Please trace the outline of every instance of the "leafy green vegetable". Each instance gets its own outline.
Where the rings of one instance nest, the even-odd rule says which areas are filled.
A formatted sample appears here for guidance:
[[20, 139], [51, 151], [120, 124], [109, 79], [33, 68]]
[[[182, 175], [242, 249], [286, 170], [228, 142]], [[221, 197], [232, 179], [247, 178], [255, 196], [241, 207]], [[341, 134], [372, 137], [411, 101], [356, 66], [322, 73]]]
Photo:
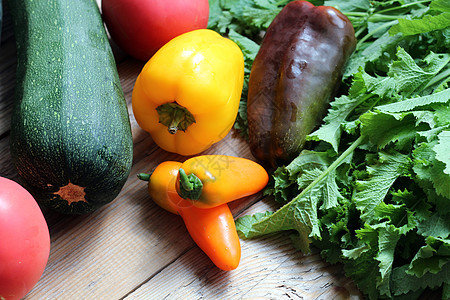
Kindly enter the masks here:
[[[417, 300], [426, 289], [441, 288], [444, 300], [450, 296], [450, 58], [448, 51], [450, 47], [450, 3], [445, 0], [428, 0], [410, 1], [396, 0], [382, 1], [354, 0], [346, 1], [334, 0], [330, 1], [310, 1], [316, 5], [330, 5], [340, 9], [353, 23], [359, 43], [348, 64], [340, 90], [321, 126], [309, 135], [310, 146], [288, 165], [278, 168], [273, 174], [273, 180], [266, 192], [282, 205], [278, 210], [240, 217], [237, 221], [237, 229], [243, 237], [252, 238], [271, 233], [294, 232], [294, 245], [307, 254], [311, 244], [318, 248], [324, 258], [331, 263], [343, 263], [346, 273], [370, 299], [405, 297]], [[256, 0], [214, 0], [210, 27], [233, 39], [241, 48], [245, 56], [247, 80], [264, 31], [281, 8], [290, 1]], [[244, 87], [236, 128], [246, 131], [246, 114], [245, 109], [246, 89]]]
[[[295, 232], [294, 243], [302, 252], [309, 253], [311, 244], [319, 248], [324, 259], [332, 263], [342, 262], [347, 275], [354, 279], [361, 290], [371, 299], [393, 298], [401, 296], [416, 299], [428, 288], [442, 288], [442, 298], [450, 297], [450, 204], [450, 54], [450, 35], [449, 4], [447, 0], [386, 1], [352, 0], [348, 1], [310, 1], [316, 5], [329, 5], [338, 8], [348, 16], [354, 25], [358, 45], [347, 66], [339, 95], [332, 103], [322, 125], [308, 136], [311, 146], [290, 163], [277, 169], [273, 174], [273, 182], [265, 192], [284, 205], [275, 212], [263, 212], [237, 219], [237, 227], [241, 235], [248, 238], [284, 231]], [[247, 86], [253, 60], [258, 50], [264, 31], [282, 7], [290, 1], [256, 0], [212, 0], [209, 27], [233, 39], [243, 50], [246, 64], [244, 90], [241, 101], [241, 107], [235, 127], [245, 135], [246, 129], [246, 106]]]
[[433, 13], [437, 12], [439, 14], [427, 14], [422, 17], [423, 18], [410, 20], [406, 19], [398, 19], [399, 23], [395, 25], [390, 28], [389, 32], [392, 36], [398, 33], [401, 33], [406, 36], [409, 35], [414, 35], [422, 33], [426, 33], [430, 31], [444, 29], [448, 27], [450, 22], [450, 5], [448, 1], [439, 0], [430, 3], [430, 12]]

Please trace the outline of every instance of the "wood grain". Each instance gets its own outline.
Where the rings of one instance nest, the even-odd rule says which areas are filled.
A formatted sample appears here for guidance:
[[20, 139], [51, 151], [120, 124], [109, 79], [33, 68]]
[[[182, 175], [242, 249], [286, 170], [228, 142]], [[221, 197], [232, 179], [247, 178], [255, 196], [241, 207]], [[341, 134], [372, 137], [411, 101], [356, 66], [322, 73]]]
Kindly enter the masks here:
[[[230, 272], [220, 271], [212, 265], [198, 248], [194, 247], [185, 253], [172, 264], [151, 278], [124, 299], [179, 299], [183, 298], [194, 299], [358, 299], [362, 296], [347, 277], [343, 276], [341, 266], [330, 266], [323, 262], [318, 253], [305, 256], [292, 247], [290, 239], [286, 234], [268, 236], [257, 240], [242, 240], [242, 262], [237, 270]], [[244, 213], [252, 213], [271, 208], [263, 201], [259, 201]]]
[[[177, 160], [182, 161], [186, 158], [162, 150], [156, 146], [149, 135], [138, 127], [131, 110], [131, 94], [136, 77], [143, 67], [143, 63], [128, 57], [115, 47], [118, 70], [130, 113], [134, 144], [133, 167], [129, 178], [119, 196], [111, 203], [91, 214], [76, 216], [64, 215], [42, 208], [50, 230], [51, 238], [51, 252], [44, 275], [25, 299], [236, 299], [363, 299], [353, 283], [343, 275], [341, 265], [332, 266], [323, 262], [316, 251], [309, 255], [303, 255], [293, 247], [288, 236], [283, 234], [269, 236], [254, 240], [242, 240], [242, 257], [240, 266], [235, 271], [225, 272], [217, 269], [203, 252], [197, 247], [188, 234], [180, 217], [169, 213], [157, 206], [148, 196], [145, 182], [138, 180], [136, 175], [141, 172], [148, 172], [164, 160]], [[14, 94], [16, 61], [14, 39], [7, 5], [4, 4], [4, 20], [0, 58], [0, 176], [20, 181], [11, 163], [9, 151], [10, 118]], [[245, 140], [232, 131], [220, 142], [204, 152], [211, 154], [225, 154], [253, 159]], [[235, 216], [275, 209], [273, 200], [259, 194], [233, 202], [230, 206]]]

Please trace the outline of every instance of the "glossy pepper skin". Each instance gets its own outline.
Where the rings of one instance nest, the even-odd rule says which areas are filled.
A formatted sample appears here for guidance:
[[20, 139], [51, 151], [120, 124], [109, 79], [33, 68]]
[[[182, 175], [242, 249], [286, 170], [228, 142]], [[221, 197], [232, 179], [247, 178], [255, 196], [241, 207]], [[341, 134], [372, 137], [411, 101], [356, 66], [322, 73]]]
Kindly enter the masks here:
[[176, 186], [177, 191], [180, 196], [191, 201], [194, 206], [201, 208], [209, 208], [221, 205], [256, 193], [260, 191], [267, 185], [269, 178], [267, 171], [259, 164], [251, 160], [240, 157], [236, 157], [224, 155], [201, 155], [186, 160], [181, 166], [177, 177]]
[[[170, 212], [175, 214], [179, 214], [179, 206], [183, 206], [183, 203], [186, 203], [184, 199], [180, 198], [175, 188], [175, 183], [181, 163], [174, 161], [167, 161], [158, 165], [148, 178], [148, 192], [153, 201], [161, 207], [166, 210]], [[143, 179], [144, 174], [139, 174], [140, 178]], [[190, 205], [189, 203], [186, 204]]]
[[197, 154], [224, 138], [232, 127], [237, 116], [243, 84], [244, 72], [244, 58], [241, 50], [234, 42], [209, 29], [200, 29], [185, 33], [171, 40], [156, 52], [144, 66], [135, 83], [132, 96], [132, 107], [137, 122], [141, 128], [150, 133], [156, 144], [167, 151], [187, 156]]
[[272, 168], [288, 162], [298, 155], [304, 146], [306, 137], [321, 121], [328, 108], [328, 103], [339, 87], [346, 62], [353, 51], [356, 43], [353, 26], [346, 16], [333, 7], [323, 6], [316, 6], [306, 1], [293, 1], [286, 5], [275, 18], [267, 30], [258, 53], [253, 63], [249, 81], [247, 108], [250, 148], [253, 155], [267, 167]]
[[149, 181], [148, 186], [148, 191], [153, 201], [166, 210], [181, 216], [191, 237], [194, 241], [218, 268], [227, 271], [236, 269], [240, 263], [241, 251], [240, 241], [237, 233], [233, 216], [227, 204], [220, 205], [216, 207], [207, 209], [203, 209], [193, 206], [191, 202], [180, 197], [175, 188], [178, 171], [182, 164], [174, 161], [166, 161], [157, 166], [151, 175], [145, 174], [140, 174], [139, 178]]

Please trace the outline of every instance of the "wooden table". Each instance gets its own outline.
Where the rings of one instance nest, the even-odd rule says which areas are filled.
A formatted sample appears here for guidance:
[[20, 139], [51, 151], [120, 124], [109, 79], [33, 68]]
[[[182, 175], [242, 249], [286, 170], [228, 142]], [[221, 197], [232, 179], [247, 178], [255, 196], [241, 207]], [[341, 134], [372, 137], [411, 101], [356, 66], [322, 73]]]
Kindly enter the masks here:
[[[149, 171], [162, 161], [186, 159], [164, 151], [157, 147], [149, 135], [138, 127], [131, 110], [131, 94], [135, 80], [144, 64], [127, 56], [114, 47], [118, 69], [130, 114], [134, 144], [134, 161], [130, 176], [119, 196], [111, 203], [93, 213], [79, 216], [64, 215], [42, 208], [50, 230], [51, 238], [51, 250], [49, 259], [44, 275], [25, 299], [230, 299], [362, 299], [361, 295], [352, 281], [344, 276], [341, 265], [330, 265], [324, 262], [316, 251], [307, 256], [294, 249], [287, 235], [275, 235], [253, 240], [241, 240], [242, 256], [240, 265], [236, 270], [228, 272], [219, 270], [196, 245], [189, 236], [180, 217], [166, 212], [155, 204], [147, 194], [146, 183], [137, 179], [136, 174]], [[0, 57], [0, 175], [21, 182], [10, 161], [9, 144], [10, 119], [15, 85], [16, 54], [14, 37], [7, 5], [4, 0], [4, 19]], [[247, 142], [232, 131], [226, 138], [205, 152], [211, 154], [225, 154], [253, 159], [249, 151]], [[273, 200], [259, 194], [234, 202], [230, 206], [235, 217], [276, 208]]]

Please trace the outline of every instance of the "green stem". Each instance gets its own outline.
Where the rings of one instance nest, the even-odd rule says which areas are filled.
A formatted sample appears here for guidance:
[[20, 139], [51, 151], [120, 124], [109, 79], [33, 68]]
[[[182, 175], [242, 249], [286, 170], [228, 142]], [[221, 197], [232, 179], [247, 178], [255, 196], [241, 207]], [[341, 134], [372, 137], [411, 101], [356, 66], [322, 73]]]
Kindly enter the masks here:
[[378, 32], [394, 25], [399, 21], [395, 20], [390, 22], [389, 22], [382, 25], [378, 27], [374, 30], [369, 33], [359, 40], [356, 47], [356, 50], [359, 49], [362, 44], [368, 39]]
[[423, 89], [425, 89], [431, 86], [449, 76], [450, 76], [450, 67], [443, 72], [432, 78], [428, 83]]
[[396, 15], [388, 15], [376, 13], [372, 15], [367, 14], [369, 13], [361, 12], [349, 12], [344, 14], [348, 17], [359, 17], [357, 18], [366, 17], [367, 19], [367, 21], [376, 22], [378, 22], [390, 20], [396, 20], [400, 17]]
[[168, 127], [168, 132], [171, 134], [175, 134], [178, 130], [185, 131], [191, 124], [196, 122], [194, 116], [190, 113], [188, 109], [174, 102], [170, 103], [166, 103], [161, 105], [156, 108], [159, 116], [159, 122], [164, 125]]
[[355, 33], [355, 37], [358, 38], [360, 34], [362, 34], [366, 29], [366, 27], [362, 27], [356, 32]]
[[[351, 19], [355, 19], [351, 17], [361, 18], [365, 18], [367, 22], [381, 22], [391, 20], [393, 21], [388, 23], [384, 26], [381, 26], [374, 31], [364, 37], [358, 43], [357, 49], [359, 49], [360, 45], [366, 40], [371, 37], [374, 33], [387, 27], [395, 24], [395, 21], [402, 17], [402, 15], [397, 15], [385, 14], [397, 10], [406, 8], [410, 6], [419, 5], [430, 2], [430, 0], [424, 0], [420, 1], [416, 1], [398, 6], [392, 7], [375, 12], [371, 13], [365, 12], [345, 12], [345, 15]], [[355, 34], [356, 38], [365, 30], [367, 26], [362, 26]]]
[[179, 196], [185, 199], [198, 200], [200, 197], [202, 193], [203, 185], [202, 181], [194, 174], [190, 173], [192, 174], [187, 175], [185, 171], [181, 168], [179, 169], [180, 181], [179, 179], [180, 185], [180, 189], [178, 192]]
[[294, 198], [293, 202], [296, 200], [301, 198], [307, 193], [318, 183], [327, 176], [330, 172], [334, 170], [344, 161], [346, 157], [352, 153], [365, 139], [365, 136], [360, 136], [358, 139], [353, 142], [351, 146], [344, 151], [333, 163], [312, 182], [304, 189], [303, 189], [301, 193]]
[[190, 182], [188, 177], [184, 170], [181, 168], [179, 169], [180, 179], [180, 183], [183, 189], [184, 189], [187, 191], [191, 191], [194, 189], [193, 184], [194, 183]]
[[431, 0], [423, 0], [421, 1], [411, 2], [409, 3], [394, 7], [393, 7], [378, 11], [377, 14], [379, 13], [382, 14], [388, 12], [394, 11], [395, 10], [402, 9], [407, 7], [424, 3], [431, 2]]
[[380, 20], [385, 19], [399, 18], [402, 15], [393, 15], [385, 14], [393, 11], [402, 9], [406, 8], [410, 6], [419, 5], [424, 3], [431, 2], [431, 0], [424, 0], [420, 1], [412, 2], [398, 6], [388, 8], [374, 12], [373, 13], [369, 15], [369, 13], [365, 12], [344, 12], [347, 17], [351, 16], [358, 17], [368, 17], [368, 21], [369, 20], [374, 22], [373, 18], [377, 18], [380, 17]]
[[360, 17], [364, 17], [368, 16], [368, 13], [364, 12], [344, 12], [344, 14], [348, 17], [353, 16]]
[[[350, 147], [345, 150], [335, 161], [314, 180], [299, 194], [295, 198], [272, 214], [267, 217], [263, 218], [256, 223], [251, 226], [253, 227], [257, 224], [263, 224], [268, 218], [272, 218], [275, 215], [282, 215], [288, 211], [292, 205], [293, 205], [307, 193], [312, 189], [332, 171], [336, 169], [345, 159], [349, 155], [361, 144], [365, 141], [366, 136], [361, 136], [351, 144]], [[262, 231], [264, 233], [269, 233], [268, 228], [270, 222], [267, 222], [266, 225]]]
[[368, 19], [368, 21], [373, 22], [381, 22], [391, 20], [398, 20], [400, 16], [394, 15], [390, 15], [377, 14], [370, 16]]
[[169, 123], [168, 129], [169, 133], [174, 134], [178, 131], [178, 127], [184, 118], [184, 114], [181, 110], [175, 109], [173, 112], [170, 124]]
[[136, 176], [141, 180], [146, 181], [150, 181], [151, 174], [145, 173], [140, 173]]
[[289, 0], [281, 0], [275, 3], [276, 8], [277, 7], [280, 6], [284, 5], [283, 6], [289, 2]]

